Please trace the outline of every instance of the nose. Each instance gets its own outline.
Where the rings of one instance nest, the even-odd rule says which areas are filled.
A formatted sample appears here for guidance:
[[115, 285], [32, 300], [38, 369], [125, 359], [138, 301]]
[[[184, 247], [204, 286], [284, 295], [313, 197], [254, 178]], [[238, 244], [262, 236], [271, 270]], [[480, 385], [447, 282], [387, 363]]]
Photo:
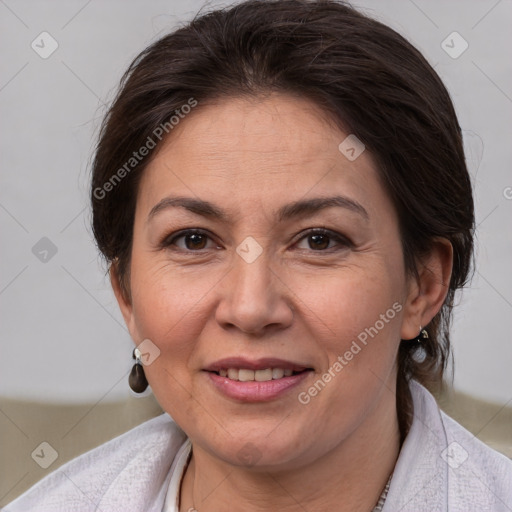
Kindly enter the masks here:
[[249, 263], [239, 256], [235, 255], [232, 269], [219, 284], [222, 297], [216, 311], [216, 321], [225, 329], [231, 329], [236, 328], [245, 333], [261, 336], [277, 330], [283, 329], [291, 325], [293, 320], [292, 292], [284, 282], [283, 276], [279, 276], [277, 272], [270, 267], [269, 260], [263, 252], [256, 260]]

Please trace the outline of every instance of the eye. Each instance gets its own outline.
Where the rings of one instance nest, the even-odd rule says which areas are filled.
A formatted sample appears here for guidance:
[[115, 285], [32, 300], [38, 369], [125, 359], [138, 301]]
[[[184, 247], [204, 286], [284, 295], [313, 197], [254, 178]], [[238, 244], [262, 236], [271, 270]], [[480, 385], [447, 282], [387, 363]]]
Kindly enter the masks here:
[[[161, 245], [167, 249], [171, 246], [175, 246], [184, 251], [190, 251], [194, 252], [210, 248], [206, 246], [208, 240], [211, 240], [210, 236], [204, 231], [196, 229], [188, 229], [169, 236], [164, 239]], [[178, 244], [177, 241], [183, 239], [183, 244]]]
[[332, 231], [324, 229], [318, 228], [309, 231], [300, 238], [299, 242], [304, 240], [308, 243], [308, 247], [305, 249], [311, 249], [318, 252], [328, 252], [324, 249], [332, 249], [330, 242], [334, 241], [341, 247], [337, 250], [345, 249], [353, 244], [345, 237]]
[[[190, 229], [177, 232], [166, 237], [161, 243], [161, 247], [174, 249], [185, 252], [198, 252], [204, 250], [215, 248], [219, 248], [218, 244], [208, 247], [208, 241], [214, 242], [208, 233], [199, 229]], [[308, 242], [308, 247], [304, 248], [318, 252], [332, 252], [325, 249], [333, 249], [333, 242], [339, 246], [338, 250], [342, 250], [353, 245], [346, 237], [332, 231], [321, 228], [317, 228], [309, 231], [304, 234], [295, 245], [299, 245], [303, 240]], [[301, 250], [305, 247], [297, 247]]]

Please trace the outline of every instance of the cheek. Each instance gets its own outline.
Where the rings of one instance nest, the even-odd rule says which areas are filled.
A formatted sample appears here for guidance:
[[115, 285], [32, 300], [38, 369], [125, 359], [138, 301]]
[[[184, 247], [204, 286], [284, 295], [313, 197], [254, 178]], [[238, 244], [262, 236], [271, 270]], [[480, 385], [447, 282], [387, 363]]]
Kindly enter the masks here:
[[132, 284], [135, 289], [133, 296], [133, 310], [136, 327], [140, 339], [149, 339], [160, 349], [160, 355], [152, 364], [144, 368], [147, 379], [156, 398], [164, 410], [168, 411], [180, 425], [187, 425], [191, 418], [196, 418], [202, 413], [198, 402], [190, 399], [195, 393], [191, 369], [191, 363], [194, 359], [204, 322], [199, 316], [205, 295], [212, 286], [208, 279], [193, 279], [167, 264], [136, 260], [133, 262]]
[[157, 366], [164, 366], [174, 373], [179, 374], [181, 379], [185, 378], [188, 362], [194, 353], [195, 345], [194, 340], [198, 340], [204, 326], [203, 309], [208, 293], [216, 283], [211, 272], [202, 275], [196, 271], [194, 275], [186, 270], [176, 268], [164, 261], [149, 258], [135, 257], [133, 261], [131, 278], [134, 322], [140, 340], [147, 338], [157, 345], [163, 357], [159, 365], [147, 368], [148, 379], [162, 378], [162, 375], [157, 373]]
[[188, 329], [197, 325], [194, 320], [201, 308], [208, 294], [215, 286], [219, 279], [218, 273], [207, 266], [203, 267], [171, 264], [164, 253], [152, 253], [142, 251], [134, 251], [131, 270], [131, 279], [134, 313], [136, 323], [142, 334], [148, 337], [152, 334], [156, 340], [162, 340], [167, 337], [179, 339], [179, 332], [186, 323]]
[[[304, 401], [310, 399], [310, 405], [318, 411], [329, 410], [332, 415], [332, 428], [353, 420], [357, 421], [386, 382], [390, 389], [399, 342], [404, 296], [403, 284], [405, 279], [399, 253], [399, 258], [389, 260], [374, 258], [365, 265], [322, 283], [321, 290], [316, 296], [317, 300], [316, 310], [321, 321], [317, 321], [320, 331], [326, 333], [323, 337], [319, 349], [325, 352], [327, 362], [313, 388], [305, 389]], [[349, 409], [355, 417], [350, 420], [345, 415]]]
[[386, 266], [376, 265], [365, 267], [364, 271], [356, 272], [323, 282], [320, 288], [322, 292], [315, 295], [317, 346], [325, 355], [325, 365], [309, 388], [302, 389], [301, 402], [311, 416], [325, 416], [324, 411], [328, 410], [329, 414], [324, 427], [335, 431], [349, 429], [363, 418], [370, 405], [385, 384], [390, 388], [399, 340], [403, 302], [399, 269]]
[[294, 290], [304, 303], [304, 317], [310, 317], [316, 326], [317, 334], [321, 334], [330, 351], [341, 351], [353, 340], [360, 339], [363, 343], [369, 329], [375, 335], [375, 328], [384, 336], [398, 333], [400, 328], [400, 313], [404, 296], [400, 265], [386, 265], [378, 261], [344, 270], [326, 276], [318, 276], [315, 286], [307, 285], [299, 288], [295, 282]]

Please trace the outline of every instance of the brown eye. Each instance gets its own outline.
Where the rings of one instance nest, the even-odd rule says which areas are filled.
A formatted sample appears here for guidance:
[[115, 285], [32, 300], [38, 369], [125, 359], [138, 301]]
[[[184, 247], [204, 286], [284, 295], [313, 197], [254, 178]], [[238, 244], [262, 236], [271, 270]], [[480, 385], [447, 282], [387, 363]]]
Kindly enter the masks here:
[[161, 245], [165, 248], [170, 248], [173, 246], [183, 251], [194, 252], [210, 248], [212, 247], [207, 247], [208, 240], [211, 240], [208, 234], [202, 231], [194, 230], [186, 230], [165, 238]]
[[[332, 249], [338, 250], [345, 249], [352, 246], [352, 244], [348, 239], [341, 235], [324, 229], [318, 229], [307, 232], [299, 241], [299, 245], [303, 241], [307, 241], [307, 247], [298, 247], [301, 249], [307, 249], [319, 252], [327, 252], [326, 249]], [[336, 249], [336, 245], [339, 247]]]
[[205, 235], [196, 233], [189, 234], [185, 235], [184, 234], [185, 244], [188, 249], [203, 249], [205, 246], [207, 238]]
[[324, 234], [312, 234], [314, 235], [309, 235], [310, 247], [313, 249], [324, 249], [328, 248], [329, 244], [329, 236]]

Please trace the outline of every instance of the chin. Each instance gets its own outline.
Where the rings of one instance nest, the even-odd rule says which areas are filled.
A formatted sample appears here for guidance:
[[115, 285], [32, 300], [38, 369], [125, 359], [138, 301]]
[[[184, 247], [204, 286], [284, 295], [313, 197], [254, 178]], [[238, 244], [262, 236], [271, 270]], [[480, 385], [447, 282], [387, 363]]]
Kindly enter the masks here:
[[289, 435], [284, 436], [275, 430], [271, 439], [267, 434], [262, 434], [260, 429], [260, 432], [253, 435], [248, 435], [242, 432], [239, 436], [227, 436], [222, 446], [215, 446], [213, 439], [209, 450], [215, 457], [222, 460], [231, 465], [251, 469], [264, 471], [280, 469], [284, 470], [292, 467], [296, 467], [297, 463], [297, 458], [300, 454], [298, 447], [301, 443]]

